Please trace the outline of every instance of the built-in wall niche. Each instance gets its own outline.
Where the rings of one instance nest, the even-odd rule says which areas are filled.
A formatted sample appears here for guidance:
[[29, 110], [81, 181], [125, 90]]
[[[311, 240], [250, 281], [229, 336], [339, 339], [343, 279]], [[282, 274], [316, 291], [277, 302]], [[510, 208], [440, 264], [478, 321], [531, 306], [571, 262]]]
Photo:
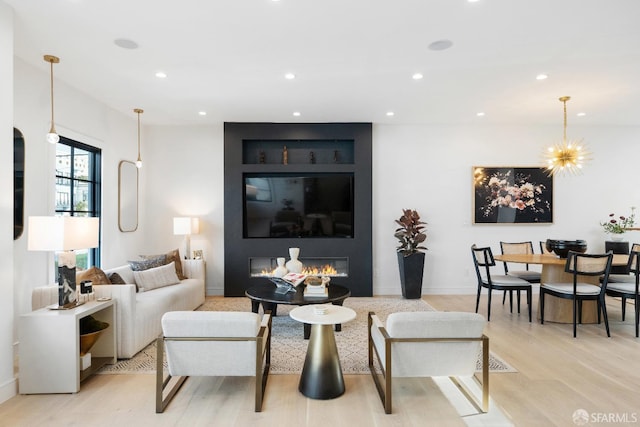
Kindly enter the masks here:
[[288, 253], [288, 248], [299, 247], [301, 261], [316, 259], [345, 259], [349, 262], [339, 267], [344, 271], [332, 281], [349, 288], [352, 296], [371, 296], [373, 291], [372, 244], [372, 123], [225, 123], [224, 128], [224, 296], [244, 296], [247, 289], [254, 286], [273, 286], [263, 274], [252, 272], [251, 260], [265, 259], [267, 270], [275, 268], [275, 257]]
[[263, 140], [244, 140], [242, 153], [243, 157], [243, 164], [354, 164], [354, 140], [348, 140]]

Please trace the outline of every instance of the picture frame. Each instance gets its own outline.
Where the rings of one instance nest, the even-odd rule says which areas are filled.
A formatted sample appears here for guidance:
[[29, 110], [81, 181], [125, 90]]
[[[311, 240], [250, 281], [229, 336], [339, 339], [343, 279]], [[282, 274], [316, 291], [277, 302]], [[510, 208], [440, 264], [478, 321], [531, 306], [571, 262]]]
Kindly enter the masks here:
[[472, 166], [473, 208], [473, 224], [553, 224], [553, 176], [549, 174], [547, 169], [543, 167], [483, 166]]
[[193, 253], [193, 259], [203, 259], [203, 250], [194, 250]]

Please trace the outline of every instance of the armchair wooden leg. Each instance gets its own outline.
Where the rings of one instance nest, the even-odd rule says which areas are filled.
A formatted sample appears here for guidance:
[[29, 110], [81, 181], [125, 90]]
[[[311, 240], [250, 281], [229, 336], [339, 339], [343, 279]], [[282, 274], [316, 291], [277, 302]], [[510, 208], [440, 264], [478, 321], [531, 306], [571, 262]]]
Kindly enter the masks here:
[[167, 393], [165, 398], [163, 393], [173, 378], [169, 374], [165, 380], [164, 375], [164, 365], [163, 360], [164, 354], [164, 339], [160, 336], [156, 342], [157, 349], [156, 368], [156, 413], [162, 413], [166, 407], [170, 402], [188, 377], [184, 376], [178, 377]]

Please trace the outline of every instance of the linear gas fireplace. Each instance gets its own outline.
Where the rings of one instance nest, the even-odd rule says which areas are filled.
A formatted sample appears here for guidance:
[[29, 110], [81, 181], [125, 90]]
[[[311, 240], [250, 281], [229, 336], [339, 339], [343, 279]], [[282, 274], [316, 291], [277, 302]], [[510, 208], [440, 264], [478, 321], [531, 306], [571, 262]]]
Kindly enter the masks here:
[[[320, 276], [337, 277], [349, 277], [349, 261], [347, 257], [331, 258], [327, 257], [307, 258], [299, 258], [303, 265], [303, 274]], [[273, 273], [277, 266], [277, 261], [275, 257], [249, 257], [249, 271], [250, 277], [272, 277]]]

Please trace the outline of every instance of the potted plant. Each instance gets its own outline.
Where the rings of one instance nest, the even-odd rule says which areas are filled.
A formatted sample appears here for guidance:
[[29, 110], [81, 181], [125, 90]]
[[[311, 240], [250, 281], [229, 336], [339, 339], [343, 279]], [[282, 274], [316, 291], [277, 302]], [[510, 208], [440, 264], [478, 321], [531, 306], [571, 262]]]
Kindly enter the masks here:
[[399, 241], [397, 252], [402, 292], [403, 297], [410, 299], [420, 299], [422, 292], [422, 283], [424, 268], [425, 253], [421, 251], [428, 249], [423, 244], [426, 240], [427, 235], [424, 232], [426, 222], [421, 221], [420, 216], [417, 211], [410, 209], [403, 209], [403, 215], [395, 221], [400, 227], [396, 229], [394, 235]]
[[631, 207], [631, 216], [619, 216], [617, 220], [614, 213], [609, 214], [609, 220], [605, 222], [600, 223], [606, 233], [611, 235], [612, 240], [622, 240], [622, 237], [625, 232], [627, 228], [632, 228], [635, 224], [635, 207]]

